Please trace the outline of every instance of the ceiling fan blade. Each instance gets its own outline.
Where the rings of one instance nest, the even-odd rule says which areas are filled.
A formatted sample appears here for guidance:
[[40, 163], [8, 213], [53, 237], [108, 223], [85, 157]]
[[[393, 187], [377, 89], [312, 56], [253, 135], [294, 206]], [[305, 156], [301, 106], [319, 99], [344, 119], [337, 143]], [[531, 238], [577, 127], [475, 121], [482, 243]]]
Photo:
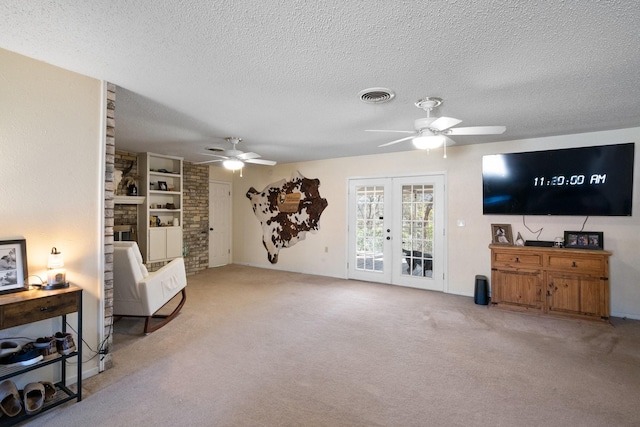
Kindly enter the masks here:
[[449, 129], [447, 132], [448, 135], [480, 135], [501, 134], [506, 131], [506, 126], [477, 126], [475, 127], [465, 127]]
[[210, 160], [206, 161], [196, 162], [193, 164], [205, 164], [217, 162], [222, 162], [228, 159], [226, 158], [222, 158], [220, 159]]
[[257, 158], [262, 157], [258, 154], [253, 152], [247, 152], [236, 155], [235, 157], [242, 160], [248, 160]]
[[229, 157], [222, 154], [218, 154], [203, 152], [204, 153], [199, 153], [208, 156], [217, 157], [223, 159], [228, 159]]
[[273, 166], [277, 164], [277, 162], [275, 161], [263, 159], [258, 159], [254, 158], [252, 159], [246, 159], [245, 162], [248, 163], [264, 165]]
[[[391, 145], [407, 140], [411, 139], [415, 136], [411, 136], [395, 140], [378, 146], [379, 147], [383, 147]], [[411, 132], [414, 133], [415, 135], [415, 132]]]
[[385, 132], [404, 133], [409, 133], [413, 134], [417, 133], [414, 131], [396, 130], [366, 130], [364, 131], [371, 132]]
[[462, 122], [463, 121], [458, 119], [447, 117], [440, 117], [431, 123], [429, 127], [437, 130], [442, 131], [458, 124]]

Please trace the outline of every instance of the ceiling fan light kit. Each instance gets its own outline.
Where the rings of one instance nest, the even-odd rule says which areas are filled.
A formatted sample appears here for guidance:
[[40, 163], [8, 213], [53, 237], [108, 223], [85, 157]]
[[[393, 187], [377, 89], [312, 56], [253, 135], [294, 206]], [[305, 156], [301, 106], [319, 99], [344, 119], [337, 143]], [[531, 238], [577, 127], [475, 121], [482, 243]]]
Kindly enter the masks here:
[[420, 135], [422, 136], [414, 137], [412, 141], [415, 147], [422, 150], [429, 149], [433, 149], [438, 148], [444, 145], [445, 141], [445, 137], [442, 135]]
[[372, 132], [390, 132], [410, 134], [413, 135], [382, 144], [378, 147], [383, 147], [391, 145], [407, 140], [411, 139], [415, 147], [419, 149], [427, 150], [444, 146], [445, 148], [444, 156], [446, 159], [446, 145], [456, 143], [447, 137], [450, 135], [482, 135], [501, 134], [506, 131], [506, 126], [481, 126], [453, 128], [462, 121], [461, 120], [449, 117], [430, 117], [430, 111], [442, 105], [444, 99], [436, 97], [425, 97], [415, 102], [415, 106], [427, 112], [427, 117], [416, 119], [414, 122], [414, 131], [398, 130], [366, 130]]
[[228, 159], [223, 161], [223, 165], [225, 168], [233, 171], [238, 170], [244, 167], [244, 163], [240, 160], [236, 159]]

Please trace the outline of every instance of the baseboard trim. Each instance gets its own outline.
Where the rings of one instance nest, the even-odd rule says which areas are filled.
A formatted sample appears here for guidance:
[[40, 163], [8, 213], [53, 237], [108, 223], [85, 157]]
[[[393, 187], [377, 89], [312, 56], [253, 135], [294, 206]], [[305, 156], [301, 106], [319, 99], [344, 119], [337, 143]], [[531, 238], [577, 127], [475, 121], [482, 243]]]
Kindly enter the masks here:
[[635, 314], [621, 313], [611, 313], [611, 317], [626, 319], [640, 320], [640, 315]]

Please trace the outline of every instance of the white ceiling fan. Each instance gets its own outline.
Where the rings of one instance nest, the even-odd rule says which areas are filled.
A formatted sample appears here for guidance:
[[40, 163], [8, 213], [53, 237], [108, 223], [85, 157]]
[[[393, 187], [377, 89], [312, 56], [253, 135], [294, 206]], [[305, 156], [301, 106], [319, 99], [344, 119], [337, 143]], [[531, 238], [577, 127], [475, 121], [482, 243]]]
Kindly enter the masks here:
[[419, 149], [430, 149], [437, 148], [444, 145], [445, 149], [444, 157], [446, 157], [446, 145], [456, 143], [447, 136], [452, 135], [480, 135], [501, 134], [506, 131], [506, 126], [480, 126], [452, 128], [461, 122], [461, 120], [448, 117], [431, 117], [430, 112], [442, 104], [443, 100], [437, 97], [425, 97], [415, 102], [416, 107], [427, 111], [427, 117], [414, 120], [414, 126], [415, 130], [411, 131], [393, 130], [366, 130], [370, 132], [393, 132], [411, 134], [409, 136], [379, 145], [383, 147], [391, 145], [407, 140], [411, 139], [415, 147]]
[[224, 167], [231, 170], [238, 170], [243, 168], [246, 163], [272, 166], [276, 165], [276, 161], [261, 159], [259, 154], [252, 152], [244, 152], [237, 149], [237, 144], [242, 141], [242, 138], [234, 137], [226, 137], [225, 140], [232, 144], [232, 149], [225, 149], [218, 147], [209, 147], [206, 149], [210, 152], [202, 153], [209, 156], [217, 157], [217, 159], [195, 163], [198, 164], [204, 164], [218, 162], [222, 162]]

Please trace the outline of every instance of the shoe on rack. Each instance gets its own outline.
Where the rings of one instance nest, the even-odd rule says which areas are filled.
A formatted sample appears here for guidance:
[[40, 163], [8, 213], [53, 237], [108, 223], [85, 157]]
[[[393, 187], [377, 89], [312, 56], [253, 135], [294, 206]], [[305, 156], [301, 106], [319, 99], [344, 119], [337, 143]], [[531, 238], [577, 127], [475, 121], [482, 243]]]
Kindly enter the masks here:
[[76, 350], [76, 346], [72, 336], [69, 332], [65, 334], [61, 332], [58, 332], [54, 335], [57, 342], [57, 353], [64, 355], [68, 355]]
[[43, 358], [38, 348], [34, 347], [32, 343], [28, 343], [22, 347], [20, 351], [11, 354], [0, 358], [0, 364], [6, 367], [23, 366], [28, 366], [36, 363], [42, 360]]
[[24, 403], [25, 412], [29, 415], [35, 414], [41, 411], [43, 407], [45, 399], [45, 388], [43, 384], [39, 382], [28, 383], [23, 389]]
[[56, 338], [52, 337], [43, 337], [38, 339], [32, 344], [37, 348], [38, 348], [44, 360], [49, 360], [59, 356], [57, 348], [57, 342]]
[[19, 393], [14, 382], [10, 380], [6, 380], [0, 384], [0, 410], [5, 414], [10, 417], [15, 417], [21, 412], [22, 408], [20, 397]]
[[22, 346], [18, 343], [13, 341], [2, 341], [0, 344], [0, 357], [2, 357], [16, 352], [20, 350]]
[[52, 382], [44, 381], [40, 381], [44, 388], [44, 397], [45, 402], [52, 400], [57, 392], [57, 390], [55, 386]]

